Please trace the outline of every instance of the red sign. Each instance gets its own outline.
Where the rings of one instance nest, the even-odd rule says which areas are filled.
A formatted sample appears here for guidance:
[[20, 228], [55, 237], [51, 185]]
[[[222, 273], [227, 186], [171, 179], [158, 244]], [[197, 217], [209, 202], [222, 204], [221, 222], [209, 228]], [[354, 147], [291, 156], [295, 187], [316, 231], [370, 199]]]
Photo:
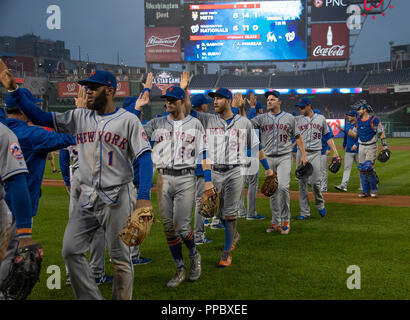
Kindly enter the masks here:
[[78, 96], [79, 86], [77, 82], [59, 82], [58, 85], [58, 93], [59, 97], [69, 98], [76, 97]]
[[349, 31], [345, 23], [325, 23], [321, 24], [311, 24], [311, 58], [314, 60], [329, 60], [348, 59], [349, 55]]
[[162, 27], [160, 28], [146, 28], [146, 40], [145, 44], [146, 62], [181, 62], [181, 31], [179, 27]]
[[118, 97], [126, 97], [130, 96], [130, 91], [129, 82], [123, 81], [119, 81], [121, 82], [117, 82], [117, 87], [115, 96]]
[[383, 94], [387, 93], [387, 87], [383, 86], [385, 87], [381, 86], [383, 87], [370, 87], [369, 90], [369, 94]]

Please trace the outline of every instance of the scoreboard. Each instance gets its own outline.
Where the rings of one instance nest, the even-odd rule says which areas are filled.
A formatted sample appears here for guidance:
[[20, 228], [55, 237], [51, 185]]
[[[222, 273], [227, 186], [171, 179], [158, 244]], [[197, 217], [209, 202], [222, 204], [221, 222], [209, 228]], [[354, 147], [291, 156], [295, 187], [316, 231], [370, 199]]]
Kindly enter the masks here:
[[185, 3], [184, 10], [185, 22], [184, 27], [185, 33], [184, 37], [185, 61], [206, 62], [237, 61], [296, 60], [307, 60], [307, 28], [306, 24], [307, 7], [306, 0], [276, 0], [274, 1], [237, 2], [215, 2], [196, 4]]

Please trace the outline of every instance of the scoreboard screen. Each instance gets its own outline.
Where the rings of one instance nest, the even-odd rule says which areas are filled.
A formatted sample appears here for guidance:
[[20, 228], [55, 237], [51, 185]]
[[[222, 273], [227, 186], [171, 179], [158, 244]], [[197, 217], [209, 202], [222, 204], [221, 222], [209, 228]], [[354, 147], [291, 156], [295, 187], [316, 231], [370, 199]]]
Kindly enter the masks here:
[[209, 62], [230, 61], [261, 61], [284, 60], [303, 60], [307, 59], [306, 0], [278, 0], [274, 1], [236, 2], [219, 2], [196, 4], [185, 4], [185, 22], [184, 26], [185, 34], [185, 61]]

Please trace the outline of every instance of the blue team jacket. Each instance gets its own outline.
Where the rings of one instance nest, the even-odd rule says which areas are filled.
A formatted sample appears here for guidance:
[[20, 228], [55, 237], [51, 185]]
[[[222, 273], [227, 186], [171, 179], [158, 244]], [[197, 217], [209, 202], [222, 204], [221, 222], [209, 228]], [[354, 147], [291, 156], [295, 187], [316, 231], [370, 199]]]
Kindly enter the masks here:
[[18, 138], [24, 157], [28, 169], [27, 182], [32, 204], [32, 215], [35, 216], [37, 212], [39, 200], [41, 196], [41, 184], [42, 182], [48, 153], [75, 144], [76, 142], [74, 136], [47, 131], [40, 127], [29, 125], [25, 122], [17, 119], [7, 119], [8, 126]]
[[[358, 153], [358, 147], [359, 147], [358, 138], [353, 138], [348, 135], [349, 130], [354, 128], [355, 126], [356, 125], [346, 122], [344, 132], [343, 148], [346, 148], [346, 152], [353, 153]], [[357, 149], [354, 151], [351, 150], [352, 146], [353, 146], [356, 145], [357, 147]]]

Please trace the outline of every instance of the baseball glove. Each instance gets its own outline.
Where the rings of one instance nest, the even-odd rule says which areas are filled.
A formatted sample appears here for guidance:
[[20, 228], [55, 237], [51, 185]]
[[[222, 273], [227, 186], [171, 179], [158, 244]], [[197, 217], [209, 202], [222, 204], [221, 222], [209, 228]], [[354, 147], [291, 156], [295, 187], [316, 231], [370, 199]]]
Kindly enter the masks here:
[[130, 217], [128, 217], [126, 226], [124, 227], [120, 236], [122, 240], [126, 245], [131, 246], [136, 246], [141, 244], [147, 237], [149, 235], [154, 218], [154, 212], [152, 207], [142, 207], [134, 210]]
[[333, 157], [331, 162], [329, 166], [329, 171], [333, 173], [337, 173], [339, 170], [341, 166], [341, 159], [337, 157]]
[[385, 162], [389, 160], [391, 155], [391, 151], [390, 150], [386, 148], [386, 149], [381, 150], [379, 154], [378, 155], [377, 159], [381, 162]]
[[43, 249], [40, 243], [36, 243], [18, 249], [17, 254], [12, 263], [11, 270], [1, 286], [0, 290], [7, 299], [16, 300], [24, 300], [31, 292], [36, 283], [39, 279], [43, 254]]
[[211, 218], [215, 216], [220, 206], [220, 193], [215, 189], [217, 188], [213, 188], [211, 189], [206, 191], [202, 198], [201, 203], [201, 205], [199, 209], [199, 214], [206, 218]]
[[261, 192], [266, 196], [269, 197], [273, 195], [276, 191], [278, 187], [278, 181], [277, 172], [273, 170], [273, 175], [269, 176], [266, 177], [264, 183], [261, 188]]
[[313, 166], [311, 165], [312, 164], [308, 162], [303, 166], [304, 165], [299, 165], [297, 169], [295, 171], [295, 175], [297, 179], [301, 179], [306, 178], [312, 175], [313, 171]]

